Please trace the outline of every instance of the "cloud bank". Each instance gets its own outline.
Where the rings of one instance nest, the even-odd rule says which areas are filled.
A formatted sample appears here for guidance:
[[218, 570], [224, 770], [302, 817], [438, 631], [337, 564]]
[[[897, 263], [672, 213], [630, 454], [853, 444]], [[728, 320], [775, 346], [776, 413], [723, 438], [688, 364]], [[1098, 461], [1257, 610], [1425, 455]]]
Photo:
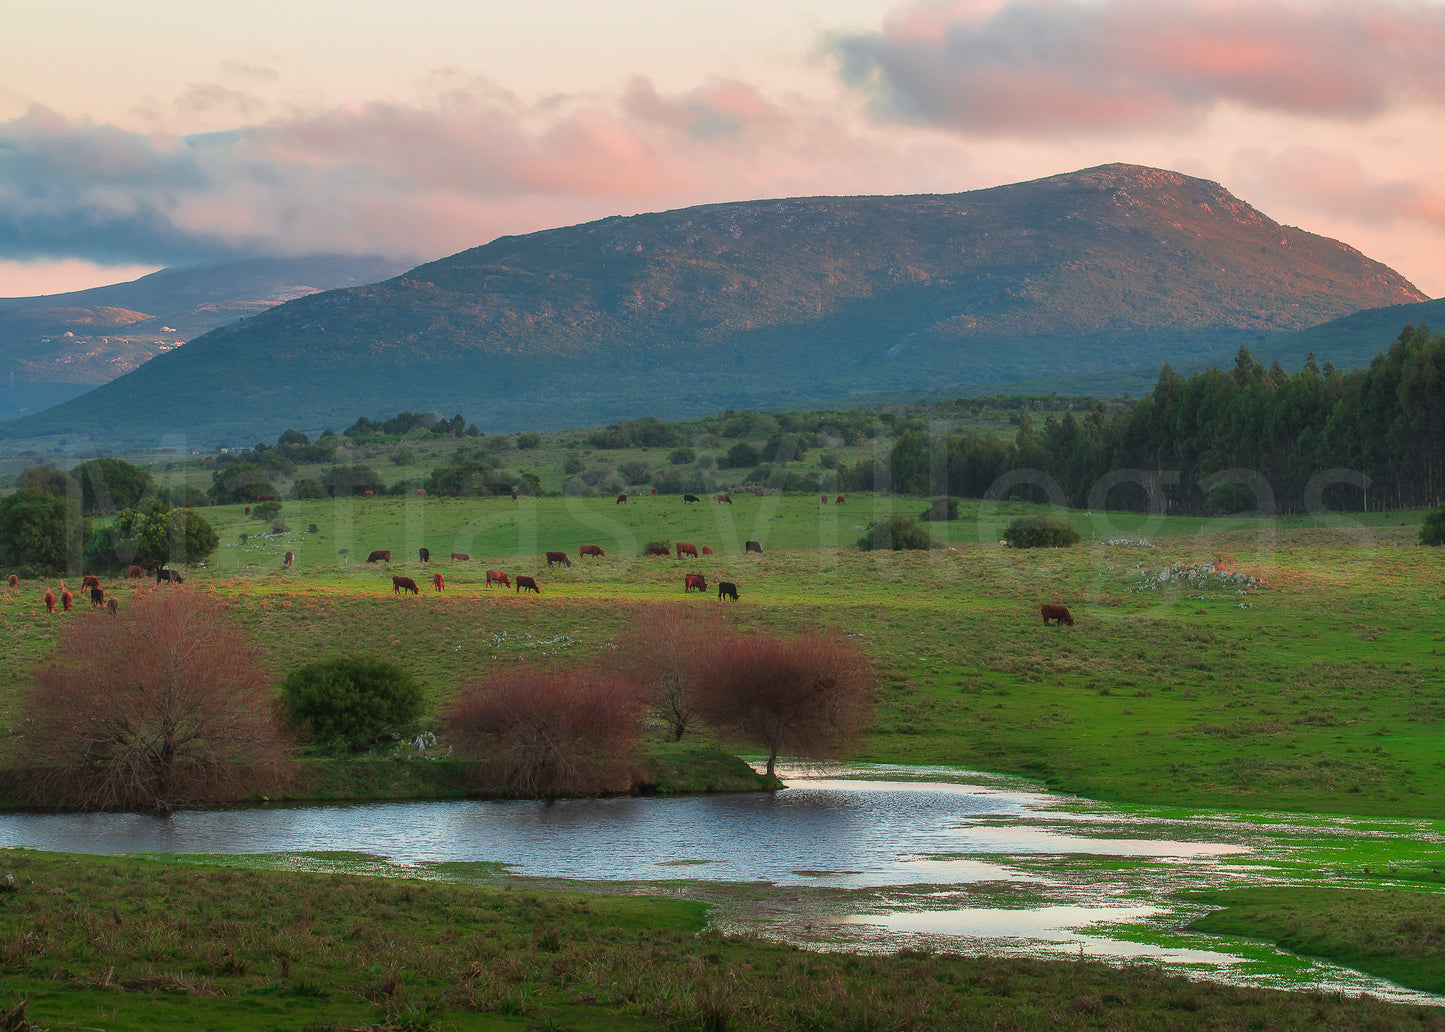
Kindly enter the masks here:
[[975, 133], [1024, 136], [1191, 128], [1223, 104], [1316, 118], [1360, 120], [1400, 103], [1445, 104], [1445, 8], [1406, 0], [1361, 3], [1342, 0], [1299, 0], [1269, 3], [1258, 0], [1029, 0], [989, 5], [959, 0], [918, 6], [892, 17], [881, 31], [840, 37], [830, 43], [844, 80], [867, 96], [877, 116]]

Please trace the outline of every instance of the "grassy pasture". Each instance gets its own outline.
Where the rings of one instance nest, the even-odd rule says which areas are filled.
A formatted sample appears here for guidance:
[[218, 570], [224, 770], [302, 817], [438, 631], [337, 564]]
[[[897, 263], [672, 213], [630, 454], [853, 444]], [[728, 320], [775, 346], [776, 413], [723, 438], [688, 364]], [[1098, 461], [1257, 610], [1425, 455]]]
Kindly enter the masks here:
[[[863, 759], [951, 765], [1031, 775], [1056, 788], [1105, 799], [1157, 804], [1430, 817], [1445, 815], [1445, 762], [1437, 750], [1445, 724], [1441, 687], [1441, 556], [1413, 543], [1419, 514], [1205, 521], [1106, 513], [1070, 513], [1084, 540], [1074, 549], [1022, 551], [999, 546], [1003, 526], [1032, 507], [1015, 503], [967, 503], [958, 522], [930, 524], [942, 547], [926, 553], [863, 553], [853, 545], [870, 519], [923, 510], [921, 500], [861, 495], [823, 506], [817, 496], [736, 494], [732, 506], [675, 497], [436, 499], [416, 495], [284, 503], [289, 533], [275, 537], [236, 505], [207, 509], [223, 543], [206, 569], [192, 571], [187, 584], [218, 592], [262, 643], [276, 677], [320, 654], [368, 650], [405, 663], [423, 679], [434, 716], [466, 680], [503, 661], [575, 662], [610, 648], [629, 618], [660, 602], [723, 607], [741, 627], [840, 626], [865, 644], [879, 670], [879, 706]], [[0, 699], [8, 700], [49, 648], [64, 617], [45, 613], [40, 583], [0, 595], [8, 635]], [[681, 590], [684, 571], [738, 583], [742, 598], [736, 605]], [[689, 541], [715, 551], [696, 560], [639, 556], [649, 541]], [[488, 567], [537, 577], [541, 596], [483, 586]], [[1043, 627], [1036, 609], [1041, 602], [1066, 603], [1077, 617], [1075, 627]], [[1269, 586], [1257, 589], [1198, 574], [1200, 564], [1257, 578]], [[416, 577], [422, 597], [393, 595], [392, 574]], [[546, 568], [546, 550], [567, 551], [572, 567]], [[363, 563], [367, 551], [391, 549], [391, 565]], [[107, 584], [122, 599], [153, 584]], [[604, 547], [602, 560], [577, 557], [584, 542]], [[1104, 543], [1144, 535], [1154, 547]], [[446, 575], [444, 594], [430, 587], [432, 572]], [[749, 538], [763, 543], [762, 555], [742, 551]], [[426, 568], [416, 558], [423, 545], [435, 558]], [[1159, 579], [1175, 563], [1186, 575]]]

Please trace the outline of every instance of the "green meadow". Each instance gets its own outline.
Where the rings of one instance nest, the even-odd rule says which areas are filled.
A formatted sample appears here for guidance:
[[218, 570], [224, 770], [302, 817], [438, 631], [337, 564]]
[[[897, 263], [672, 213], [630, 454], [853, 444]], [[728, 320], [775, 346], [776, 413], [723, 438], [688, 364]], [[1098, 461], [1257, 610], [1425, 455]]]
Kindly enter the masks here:
[[[275, 678], [318, 655], [366, 651], [406, 664], [424, 683], [433, 722], [465, 683], [506, 662], [580, 663], [613, 648], [630, 621], [663, 604], [720, 609], [741, 629], [839, 626], [872, 656], [878, 676], [875, 721], [855, 759], [1015, 773], [1058, 791], [1138, 806], [1412, 819], [1437, 829], [1445, 814], [1442, 553], [1415, 544], [1422, 513], [1210, 519], [1069, 512], [1082, 540], [1073, 549], [1014, 550], [999, 540], [1011, 519], [1040, 510], [1022, 503], [962, 502], [959, 520], [927, 524], [938, 546], [930, 551], [867, 553], [855, 545], [871, 520], [923, 512], [925, 500], [861, 494], [824, 506], [818, 495], [732, 493], [733, 505], [668, 496], [450, 499], [414, 495], [283, 503], [283, 534], [230, 505], [205, 509], [223, 542], [204, 568], [189, 570], [185, 589], [217, 593], [261, 644]], [[55, 897], [0, 892], [1, 974], [43, 1027], [586, 1028], [1136, 1028], [1445, 1028], [1445, 1012], [1316, 994], [1275, 994], [1186, 981], [1148, 966], [933, 956], [821, 956], [706, 931], [695, 905], [515, 891], [502, 879], [459, 886], [239, 871], [135, 860], [79, 861], [15, 853], [3, 861]], [[1444, 984], [1438, 834], [1413, 853], [1417, 878], [1383, 881], [1376, 890], [1277, 887], [1269, 898], [1218, 891], [1215, 932], [1271, 940], [1437, 993]], [[15, 692], [48, 653], [62, 624], [90, 613], [47, 614], [39, 581], [0, 594], [3, 722], [12, 724]], [[459, 789], [407, 760], [357, 773], [353, 795], [435, 794]], [[74, 872], [100, 864], [117, 887], [80, 902]], [[714, 550], [696, 559], [643, 558], [647, 543], [684, 541]], [[487, 568], [536, 577], [540, 595], [484, 586]], [[338, 925], [323, 897], [340, 890], [367, 902]], [[1043, 602], [1068, 605], [1074, 626], [1044, 626], [1037, 610]], [[104, 585], [125, 606], [130, 593], [169, 589], [121, 579]], [[713, 592], [683, 594], [684, 573], [703, 573]], [[420, 596], [394, 594], [392, 575], [416, 578]], [[122, 904], [139, 878], [154, 902]], [[735, 581], [740, 601], [719, 601], [715, 585]], [[572, 566], [547, 568], [547, 550], [567, 552]], [[391, 549], [391, 564], [363, 562], [373, 549]], [[605, 558], [579, 559], [581, 544], [601, 545]], [[751, 742], [722, 742], [726, 751], [749, 754]], [[705, 747], [676, 761], [701, 763]]]

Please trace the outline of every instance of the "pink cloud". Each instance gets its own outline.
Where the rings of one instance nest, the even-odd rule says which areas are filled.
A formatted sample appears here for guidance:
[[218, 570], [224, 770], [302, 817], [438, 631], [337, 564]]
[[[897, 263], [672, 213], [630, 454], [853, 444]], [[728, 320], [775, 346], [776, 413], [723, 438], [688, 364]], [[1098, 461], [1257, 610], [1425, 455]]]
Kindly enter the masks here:
[[1359, 3], [1342, 0], [1098, 0], [1020, 0], [991, 4], [966, 2], [920, 5], [892, 18], [879, 32], [839, 38], [831, 44], [844, 80], [867, 95], [881, 117], [969, 131], [1023, 136], [1184, 127], [1197, 123], [1220, 104], [1332, 119], [1359, 119], [1401, 103], [1441, 104], [1445, 99], [1445, 7], [1404, 0]]
[[1401, 222], [1424, 223], [1445, 231], [1445, 173], [1434, 171], [1416, 172], [1415, 177], [1380, 181], [1370, 175], [1356, 156], [1312, 147], [1296, 147], [1277, 152], [1251, 148], [1234, 157], [1233, 173], [1241, 189], [1261, 195], [1276, 194], [1288, 196], [1292, 205], [1332, 219], [1379, 227]]

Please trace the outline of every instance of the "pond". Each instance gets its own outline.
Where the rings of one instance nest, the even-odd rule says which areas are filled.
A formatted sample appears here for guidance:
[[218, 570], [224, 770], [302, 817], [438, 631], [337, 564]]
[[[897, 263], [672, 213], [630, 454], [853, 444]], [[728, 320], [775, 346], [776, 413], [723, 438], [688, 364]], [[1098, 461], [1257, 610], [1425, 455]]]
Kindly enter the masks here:
[[0, 815], [0, 845], [97, 854], [147, 853], [245, 855], [240, 862], [326, 869], [342, 867], [420, 877], [458, 877], [442, 864], [496, 864], [506, 876], [586, 882], [615, 891], [663, 892], [709, 899], [719, 926], [827, 949], [882, 950], [908, 945], [974, 952], [1084, 955], [1171, 963], [1200, 975], [1245, 983], [1369, 992], [1397, 999], [1440, 1001], [1257, 944], [1218, 940], [1183, 928], [1199, 912], [1174, 896], [1184, 888], [1279, 881], [1354, 884], [1345, 864], [1363, 836], [1405, 858], [1426, 850], [1438, 854], [1441, 837], [1434, 823], [1332, 820], [1278, 815], [1187, 814], [1108, 806], [1040, 792], [1023, 783], [948, 770], [867, 766], [830, 776], [787, 770], [785, 792], [713, 796], [579, 800], [554, 803], [458, 801], [186, 811], [163, 817], [137, 814]]

